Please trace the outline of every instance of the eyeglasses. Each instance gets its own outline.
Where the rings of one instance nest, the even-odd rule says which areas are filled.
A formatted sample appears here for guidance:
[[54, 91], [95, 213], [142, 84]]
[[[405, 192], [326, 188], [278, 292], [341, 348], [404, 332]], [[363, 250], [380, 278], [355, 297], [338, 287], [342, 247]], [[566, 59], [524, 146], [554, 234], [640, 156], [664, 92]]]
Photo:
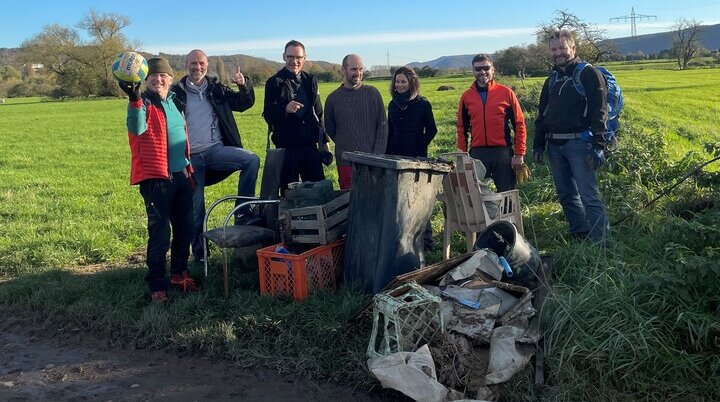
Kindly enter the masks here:
[[301, 60], [305, 58], [305, 56], [299, 56], [289, 55], [285, 55], [285, 57], [289, 60]]
[[473, 68], [475, 72], [481, 72], [483, 71], [488, 72], [491, 70], [492, 66], [490, 65], [487, 65], [483, 66], [474, 66]]

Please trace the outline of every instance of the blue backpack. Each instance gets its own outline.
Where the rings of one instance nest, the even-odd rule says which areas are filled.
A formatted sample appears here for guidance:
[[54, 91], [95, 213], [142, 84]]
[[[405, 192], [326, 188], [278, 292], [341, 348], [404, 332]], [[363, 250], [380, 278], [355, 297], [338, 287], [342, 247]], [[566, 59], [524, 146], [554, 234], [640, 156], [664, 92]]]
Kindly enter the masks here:
[[[595, 67], [603, 76], [606, 84], [607, 92], [607, 102], [608, 116], [607, 127], [608, 133], [611, 138], [615, 137], [619, 126], [619, 117], [624, 104], [623, 93], [613, 74], [603, 67]], [[585, 90], [580, 79], [580, 75], [584, 68], [592, 64], [583, 61], [578, 63], [575, 68], [572, 79], [574, 88], [582, 97], [586, 97]], [[552, 84], [557, 78], [556, 76], [557, 72], [554, 72], [550, 84]], [[587, 115], [587, 107], [584, 114]]]

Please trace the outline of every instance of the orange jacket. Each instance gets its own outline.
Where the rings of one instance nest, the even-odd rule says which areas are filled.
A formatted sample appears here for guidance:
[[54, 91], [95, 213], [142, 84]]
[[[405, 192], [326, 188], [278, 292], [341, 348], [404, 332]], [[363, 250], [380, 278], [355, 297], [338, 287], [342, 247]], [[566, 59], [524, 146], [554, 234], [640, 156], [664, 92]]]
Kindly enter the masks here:
[[514, 155], [524, 155], [526, 150], [526, 129], [523, 112], [517, 98], [511, 89], [494, 81], [489, 81], [486, 102], [483, 102], [475, 82], [461, 95], [457, 115], [457, 134], [458, 148], [464, 152], [468, 152], [468, 140], [470, 139], [470, 148], [483, 147], [512, 146], [511, 129], [515, 131], [514, 142]]
[[[131, 152], [131, 170], [130, 181], [133, 186], [147, 179], [170, 179], [172, 175], [169, 166], [167, 144], [167, 123], [164, 109], [159, 103], [159, 96], [149, 91], [144, 91], [143, 98], [134, 102], [130, 100], [128, 108], [128, 126], [130, 122], [132, 113], [135, 118], [145, 119], [146, 129], [140, 136], [128, 130], [128, 135]], [[186, 128], [186, 138], [185, 157], [189, 160], [190, 149], [187, 137], [187, 125]], [[192, 165], [187, 165], [188, 172], [193, 173]], [[144, 113], [137, 111], [142, 109], [144, 102], [145, 106]], [[168, 99], [172, 101], [171, 94]]]

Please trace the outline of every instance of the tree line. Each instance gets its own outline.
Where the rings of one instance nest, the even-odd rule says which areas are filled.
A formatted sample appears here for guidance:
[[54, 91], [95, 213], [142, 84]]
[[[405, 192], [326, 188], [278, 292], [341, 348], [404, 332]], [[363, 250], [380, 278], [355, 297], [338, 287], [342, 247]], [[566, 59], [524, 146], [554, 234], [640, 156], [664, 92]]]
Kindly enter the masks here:
[[[43, 27], [42, 32], [23, 42], [17, 60], [23, 66], [19, 70], [9, 65], [0, 66], [0, 97], [37, 96], [49, 96], [55, 98], [103, 96], [122, 96], [109, 68], [117, 55], [128, 49], [137, 49], [141, 44], [129, 40], [121, 31], [131, 24], [127, 16], [111, 12], [101, 13], [91, 8], [75, 28], [54, 24]], [[605, 37], [605, 31], [592, 24], [587, 23], [568, 11], [557, 11], [550, 22], [540, 24], [536, 36], [536, 43], [506, 48], [495, 54], [495, 68], [501, 74], [521, 77], [546, 75], [552, 64], [547, 49], [549, 35], [557, 29], [568, 29], [575, 32], [578, 56], [592, 63], [629, 58], [648, 57], [640, 54], [619, 56], [613, 42]], [[263, 82], [281, 68], [282, 64], [240, 55], [232, 56], [209, 56], [209, 72], [217, 75], [221, 82], [228, 84], [236, 66], [241, 66], [244, 73], [251, 78], [256, 85]], [[700, 23], [694, 20], [679, 19], [673, 29], [673, 40], [665, 55], [676, 59], [680, 69], [688, 68], [692, 58], [706, 53], [699, 41], [702, 30]], [[340, 66], [328, 63], [308, 61], [304, 67], [307, 71], [316, 75], [321, 82], [337, 82], [341, 80]], [[178, 77], [184, 74], [184, 55], [171, 55], [161, 53], [177, 71]], [[432, 77], [439, 73], [438, 69], [426, 66], [418, 70], [420, 77]], [[88, 34], [89, 40], [81, 40], [80, 29]]]

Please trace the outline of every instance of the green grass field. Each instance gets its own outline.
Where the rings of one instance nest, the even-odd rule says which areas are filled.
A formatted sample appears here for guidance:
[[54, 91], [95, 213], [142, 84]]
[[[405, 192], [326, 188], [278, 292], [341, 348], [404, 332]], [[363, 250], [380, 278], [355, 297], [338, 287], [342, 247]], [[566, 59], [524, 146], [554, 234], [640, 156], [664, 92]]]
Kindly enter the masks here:
[[[141, 253], [146, 242], [145, 215], [137, 189], [129, 185], [129, 153], [124, 125], [127, 100], [49, 102], [33, 99], [11, 99], [0, 107], [0, 166], [5, 176], [0, 183], [0, 305], [4, 311], [34, 315], [53, 323], [60, 332], [83, 328], [114, 343], [156, 347], [231, 359], [244, 366], [260, 365], [295, 374], [318, 376], [363, 387], [375, 385], [363, 365], [371, 321], [367, 315], [355, 316], [367, 300], [346, 289], [335, 295], [319, 293], [303, 303], [257, 296], [257, 273], [241, 270], [233, 275], [235, 289], [227, 302], [221, 296], [218, 252], [211, 261], [210, 275], [201, 294], [175, 299], [169, 306], [147, 306]], [[529, 391], [530, 375], [527, 369], [503, 390], [506, 400], [638, 400], [711, 400], [720, 398], [720, 247], [720, 219], [717, 166], [683, 184], [671, 195], [644, 211], [638, 207], [677, 179], [688, 167], [708, 157], [703, 144], [720, 144], [720, 68], [684, 71], [618, 69], [616, 75], [626, 94], [623, 142], [601, 176], [603, 195], [609, 205], [611, 222], [628, 215], [629, 219], [613, 228], [614, 244], [607, 252], [565, 238], [566, 225], [546, 166], [533, 166], [533, 181], [521, 187], [526, 237], [542, 251], [556, 256], [556, 285], [544, 313], [549, 388]], [[455, 116], [459, 95], [471, 84], [472, 77], [422, 79], [421, 92], [432, 102], [439, 132], [429, 152], [434, 155], [455, 149]], [[236, 116], [246, 147], [264, 157], [266, 127], [261, 115], [264, 89], [259, 88], [255, 108]], [[506, 79], [530, 105], [540, 78], [523, 83]], [[208, 201], [234, 192], [235, 177], [207, 190]], [[373, 81], [385, 98], [389, 100], [387, 81]], [[443, 222], [437, 208], [433, 223], [437, 237]], [[326, 96], [339, 84], [321, 84], [321, 95]], [[462, 252], [463, 239], [455, 235], [453, 252]], [[439, 85], [452, 85], [455, 90], [437, 91]], [[531, 133], [534, 111], [526, 113]], [[710, 201], [710, 208], [697, 208], [699, 201]], [[325, 172], [335, 180], [334, 166]], [[439, 253], [432, 253], [429, 260], [438, 261]]]

